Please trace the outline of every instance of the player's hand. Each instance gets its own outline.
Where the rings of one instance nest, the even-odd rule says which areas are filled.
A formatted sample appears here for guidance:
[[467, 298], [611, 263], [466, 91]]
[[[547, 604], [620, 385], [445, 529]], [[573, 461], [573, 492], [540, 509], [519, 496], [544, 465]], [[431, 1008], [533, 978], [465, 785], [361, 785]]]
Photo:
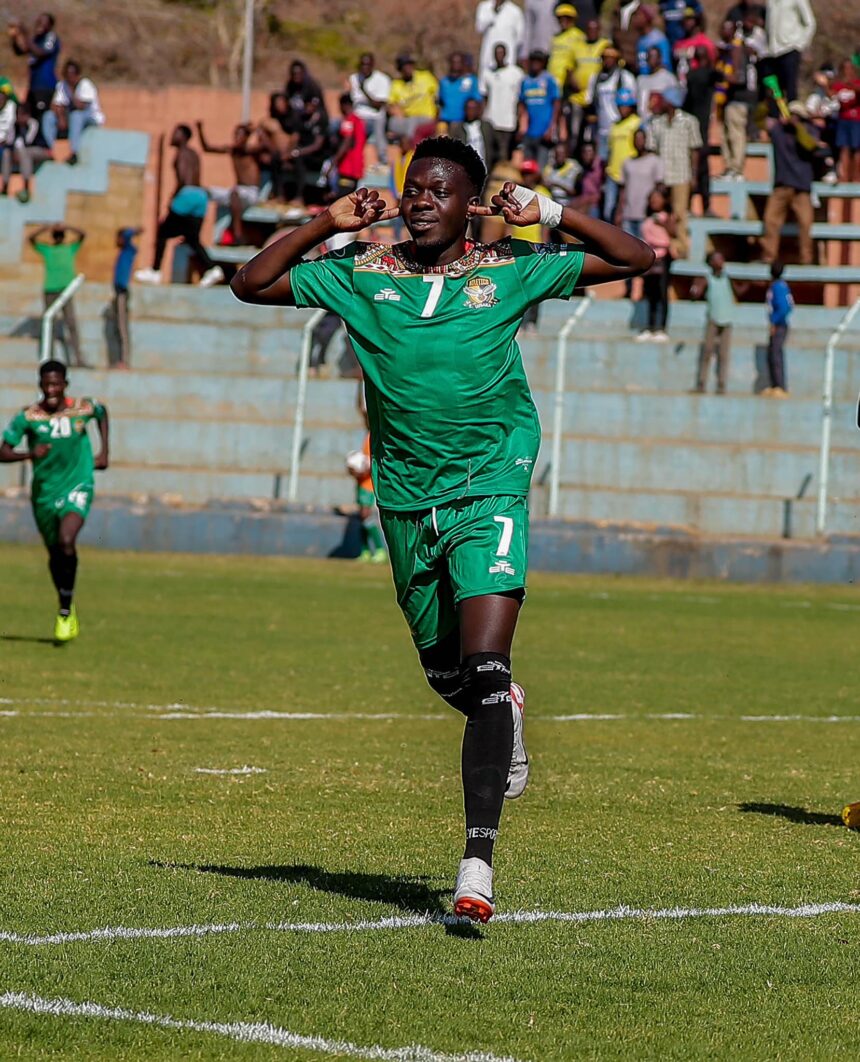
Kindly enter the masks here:
[[38, 460], [46, 456], [51, 449], [51, 444], [42, 443], [36, 445], [31, 452], [31, 459]]
[[103, 451], [97, 455], [94, 460], [94, 469], [100, 471], [107, 470], [109, 466], [109, 461], [108, 454]]
[[359, 188], [354, 192], [337, 200], [328, 207], [328, 214], [335, 230], [341, 232], [356, 232], [376, 222], [389, 220], [399, 215], [399, 205], [392, 206], [374, 190]]
[[473, 216], [486, 216], [501, 215], [507, 224], [515, 226], [525, 226], [540, 223], [540, 211], [536, 193], [526, 206], [522, 207], [512, 195], [516, 186], [513, 182], [506, 182], [499, 193], [491, 198], [491, 206], [484, 206], [476, 204], [469, 204], [468, 213]]

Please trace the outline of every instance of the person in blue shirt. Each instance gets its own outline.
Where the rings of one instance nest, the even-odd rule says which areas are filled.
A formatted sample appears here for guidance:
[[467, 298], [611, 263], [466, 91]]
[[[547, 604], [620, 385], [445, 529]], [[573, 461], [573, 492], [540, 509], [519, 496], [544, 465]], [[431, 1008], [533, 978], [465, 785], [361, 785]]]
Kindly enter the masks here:
[[113, 342], [109, 341], [108, 346], [109, 368], [114, 369], [129, 370], [130, 343], [129, 328], [129, 290], [134, 262], [137, 252], [134, 239], [142, 233], [142, 228], [124, 228], [117, 231], [116, 238], [117, 255], [114, 267], [113, 280], [114, 296], [110, 316], [113, 329]]
[[702, 6], [699, 0], [659, 0], [659, 9], [664, 22], [665, 33], [674, 56], [674, 48], [676, 44], [687, 36], [682, 23], [687, 12], [697, 16], [702, 15]]
[[657, 11], [652, 5], [641, 5], [635, 12], [632, 19], [632, 25], [639, 34], [637, 42], [637, 58], [638, 72], [639, 76], [650, 74], [651, 70], [648, 61], [648, 52], [650, 48], [657, 48], [661, 54], [663, 65], [668, 70], [673, 70], [673, 62], [671, 49], [666, 35], [656, 27]]
[[42, 116], [50, 107], [57, 81], [56, 65], [61, 49], [61, 43], [55, 31], [55, 21], [53, 15], [45, 12], [38, 15], [34, 24], [33, 34], [30, 38], [21, 24], [17, 22], [10, 23], [9, 30], [10, 43], [16, 55], [28, 55], [29, 83], [27, 102], [34, 117], [41, 121]]
[[527, 76], [523, 79], [520, 90], [520, 113], [527, 123], [522, 145], [525, 158], [536, 160], [541, 169], [547, 165], [550, 150], [558, 138], [558, 123], [561, 104], [560, 89], [554, 77], [547, 72], [548, 56], [546, 52], [535, 50], [528, 56]]
[[467, 71], [464, 53], [456, 52], [449, 56], [449, 72], [439, 81], [439, 120], [448, 123], [448, 135], [457, 138], [462, 138], [462, 128], [465, 117], [465, 107], [468, 100], [483, 101], [478, 86], [478, 79], [476, 75]]
[[769, 321], [769, 336], [767, 362], [770, 379], [770, 385], [762, 391], [763, 395], [779, 398], [787, 398], [786, 378], [784, 360], [784, 345], [788, 333], [790, 317], [794, 307], [794, 302], [789, 285], [782, 277], [784, 267], [781, 262], [777, 261], [771, 265], [771, 283], [767, 292], [767, 302]]

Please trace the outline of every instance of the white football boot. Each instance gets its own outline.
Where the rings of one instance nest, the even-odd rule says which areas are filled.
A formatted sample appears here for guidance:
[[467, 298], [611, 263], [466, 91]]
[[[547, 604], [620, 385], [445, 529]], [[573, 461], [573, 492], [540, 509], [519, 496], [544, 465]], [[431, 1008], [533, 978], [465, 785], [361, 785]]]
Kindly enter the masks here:
[[465, 858], [460, 861], [454, 892], [454, 914], [459, 917], [467, 917], [474, 921], [487, 923], [495, 912], [495, 904], [492, 887], [493, 877], [493, 869], [481, 858]]
[[529, 771], [529, 759], [525, 748], [523, 734], [524, 712], [524, 689], [517, 683], [511, 683], [510, 691], [514, 730], [514, 737], [512, 759], [504, 795], [506, 799], [512, 800], [521, 796], [527, 786]]

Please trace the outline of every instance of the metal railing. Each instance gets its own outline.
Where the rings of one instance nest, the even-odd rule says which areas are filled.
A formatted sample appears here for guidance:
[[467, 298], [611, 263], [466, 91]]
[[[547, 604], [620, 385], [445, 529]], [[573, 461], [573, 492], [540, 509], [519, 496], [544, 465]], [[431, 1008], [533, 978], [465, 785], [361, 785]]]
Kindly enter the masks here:
[[51, 360], [53, 352], [53, 338], [54, 320], [57, 315], [86, 281], [84, 274], [78, 274], [61, 293], [57, 299], [44, 312], [41, 320], [40, 363]]
[[568, 338], [573, 329], [586, 313], [594, 298], [593, 292], [589, 289], [579, 303], [574, 312], [567, 320], [559, 333], [557, 350], [550, 466], [550, 483], [548, 509], [548, 515], [553, 517], [558, 515], [564, 409], [566, 364]]
[[833, 384], [836, 347], [860, 308], [860, 299], [858, 298], [845, 314], [827, 343], [822, 398], [822, 425], [819, 464], [818, 494], [816, 518], [816, 535], [824, 535], [826, 529], [833, 408]]
[[293, 503], [297, 499], [302, 443], [303, 425], [306, 402], [308, 373], [313, 330], [327, 313], [326, 309], [317, 309], [307, 321], [302, 331], [302, 341], [299, 365], [298, 383], [287, 494], [287, 500]]

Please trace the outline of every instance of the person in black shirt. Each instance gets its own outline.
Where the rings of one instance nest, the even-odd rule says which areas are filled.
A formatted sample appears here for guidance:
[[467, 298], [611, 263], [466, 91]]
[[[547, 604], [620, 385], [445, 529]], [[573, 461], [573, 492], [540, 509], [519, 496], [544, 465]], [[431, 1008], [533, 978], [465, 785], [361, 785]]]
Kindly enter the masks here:
[[323, 91], [319, 83], [309, 74], [305, 63], [300, 60], [295, 60], [291, 63], [284, 91], [296, 119], [300, 123], [311, 100], [316, 98], [319, 102], [323, 113], [328, 121], [328, 116], [324, 101]]
[[767, 202], [763, 221], [765, 230], [761, 241], [762, 261], [772, 263], [778, 259], [781, 231], [790, 207], [798, 223], [800, 264], [811, 264], [813, 260], [813, 244], [811, 233], [814, 214], [811, 198], [813, 175], [813, 161], [818, 140], [817, 131], [809, 122], [805, 106], [799, 100], [789, 104], [790, 118], [768, 119], [767, 126], [773, 146], [774, 166], [774, 188]]
[[694, 186], [701, 198], [703, 215], [710, 216], [710, 181], [708, 136], [715, 85], [719, 76], [712, 63], [708, 49], [699, 45], [695, 50], [696, 65], [691, 67], [687, 74], [687, 91], [683, 109], [695, 117], [699, 125], [703, 146], [698, 155], [698, 163]]

